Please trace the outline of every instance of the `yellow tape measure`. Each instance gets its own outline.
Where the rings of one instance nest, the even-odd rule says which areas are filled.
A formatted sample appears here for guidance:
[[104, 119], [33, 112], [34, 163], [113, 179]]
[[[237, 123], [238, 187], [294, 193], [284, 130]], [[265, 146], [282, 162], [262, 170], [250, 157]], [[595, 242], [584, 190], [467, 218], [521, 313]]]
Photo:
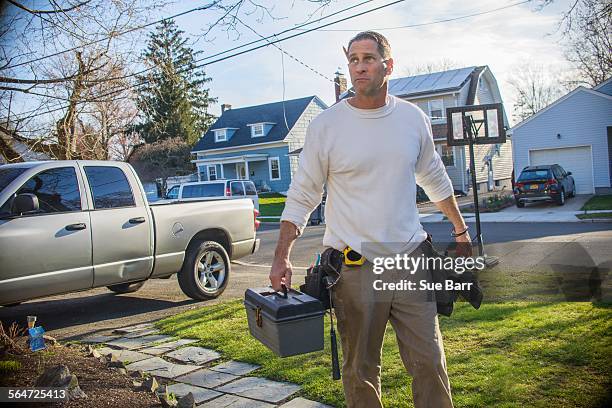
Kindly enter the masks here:
[[344, 261], [345, 265], [350, 266], [360, 266], [364, 264], [366, 260], [362, 255], [348, 247], [346, 247], [343, 252], [344, 256]]

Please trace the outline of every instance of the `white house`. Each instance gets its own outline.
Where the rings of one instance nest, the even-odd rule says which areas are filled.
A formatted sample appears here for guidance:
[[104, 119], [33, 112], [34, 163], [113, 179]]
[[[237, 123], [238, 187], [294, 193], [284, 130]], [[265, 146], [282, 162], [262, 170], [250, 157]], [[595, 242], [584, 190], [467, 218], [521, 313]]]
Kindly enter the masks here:
[[518, 176], [523, 168], [529, 165], [559, 164], [567, 171], [571, 172], [575, 180], [578, 194], [593, 194], [612, 193], [612, 78], [591, 89], [580, 87], [562, 97], [544, 109], [515, 126], [511, 130], [515, 175]]

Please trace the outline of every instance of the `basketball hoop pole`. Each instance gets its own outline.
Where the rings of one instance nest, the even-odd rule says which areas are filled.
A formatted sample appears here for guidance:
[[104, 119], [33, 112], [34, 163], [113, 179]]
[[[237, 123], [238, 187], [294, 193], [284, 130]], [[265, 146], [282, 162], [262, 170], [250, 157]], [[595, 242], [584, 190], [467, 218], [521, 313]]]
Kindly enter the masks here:
[[475, 125], [471, 116], [469, 115], [464, 116], [465, 122], [465, 130], [467, 134], [470, 159], [470, 169], [474, 202], [474, 206], [476, 222], [476, 237], [478, 245], [479, 256], [484, 256], [484, 252], [482, 238], [479, 208], [479, 203], [477, 187], [474, 146], [474, 133], [473, 128]]

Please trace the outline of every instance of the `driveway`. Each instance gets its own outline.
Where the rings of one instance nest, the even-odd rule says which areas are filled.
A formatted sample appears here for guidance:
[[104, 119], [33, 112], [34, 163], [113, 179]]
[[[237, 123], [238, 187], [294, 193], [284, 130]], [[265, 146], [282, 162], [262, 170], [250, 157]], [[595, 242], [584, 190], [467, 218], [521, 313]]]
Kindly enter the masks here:
[[566, 199], [566, 202], [564, 206], [560, 206], [554, 203], [526, 203], [525, 208], [518, 208], [514, 205], [503, 210], [500, 212], [506, 213], [515, 212], [523, 214], [529, 214], [548, 213], [551, 211], [560, 212], [558, 211], [569, 212], [573, 212], [580, 211], [581, 207], [594, 195], [586, 194], [584, 195], [576, 195], [576, 197]]

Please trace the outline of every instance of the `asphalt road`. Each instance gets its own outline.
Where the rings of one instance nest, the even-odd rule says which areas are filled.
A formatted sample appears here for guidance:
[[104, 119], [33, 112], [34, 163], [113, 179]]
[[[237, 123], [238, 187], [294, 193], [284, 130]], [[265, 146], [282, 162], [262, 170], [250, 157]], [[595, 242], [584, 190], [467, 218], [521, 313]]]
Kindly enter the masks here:
[[[149, 322], [190, 309], [197, 308], [231, 299], [242, 298], [246, 289], [269, 284], [267, 278], [279, 228], [274, 224], [263, 224], [259, 234], [262, 241], [258, 252], [233, 264], [229, 286], [220, 298], [207, 302], [195, 302], [182, 294], [175, 277], [163, 280], [157, 279], [147, 281], [140, 291], [126, 295], [116, 295], [104, 288], [35, 300], [13, 307], [0, 307], [0, 320], [5, 324], [17, 321], [25, 324], [27, 315], [36, 315], [40, 323], [51, 335], [64, 340], [78, 338], [85, 335], [100, 333], [110, 329], [138, 323]], [[612, 258], [609, 249], [612, 245], [612, 223], [542, 223], [538, 224], [516, 223], [485, 223], [483, 229], [487, 253], [503, 256], [511, 262], [518, 260], [528, 263], [542, 258], [542, 251], [552, 251], [551, 243], [564, 244], [570, 242], [579, 243], [581, 256], [588, 253], [595, 263], [610, 262]], [[307, 227], [303, 236], [296, 242], [292, 255], [292, 262], [294, 266], [294, 282], [302, 281], [305, 269], [312, 262], [314, 253], [321, 252], [324, 226]], [[449, 236], [450, 225], [446, 223], [424, 225], [436, 242], [446, 241]]]

